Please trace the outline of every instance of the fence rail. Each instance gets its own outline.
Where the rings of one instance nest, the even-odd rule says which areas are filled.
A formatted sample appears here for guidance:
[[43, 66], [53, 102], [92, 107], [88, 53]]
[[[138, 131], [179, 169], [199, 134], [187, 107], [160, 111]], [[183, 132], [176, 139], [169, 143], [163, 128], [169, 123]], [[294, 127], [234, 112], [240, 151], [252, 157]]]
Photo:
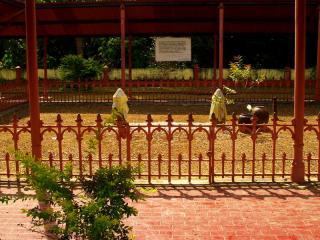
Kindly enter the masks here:
[[[128, 93], [130, 102], [148, 102], [155, 103], [176, 102], [197, 103], [210, 102], [212, 94], [215, 89], [216, 83], [211, 80], [147, 80], [145, 81], [135, 80], [133, 81], [127, 81], [127, 87], [126, 92]], [[51, 80], [46, 84], [40, 81], [40, 102], [54, 102], [75, 103], [82, 102], [86, 103], [99, 102], [111, 102], [115, 89], [121, 85], [119, 80], [101, 80], [78, 82], [67, 82], [59, 80]], [[274, 97], [280, 101], [291, 102], [293, 99], [293, 89], [291, 88], [293, 83], [291, 80], [266, 80], [259, 85], [254, 87], [250, 86], [245, 87], [240, 84], [236, 84], [232, 81], [224, 80], [225, 86], [233, 87], [237, 90], [237, 94], [230, 97], [239, 102], [266, 102], [271, 101]], [[0, 111], [5, 110], [28, 101], [27, 87], [26, 82], [18, 82], [20, 83], [12, 82], [4, 84], [0, 84], [1, 99], [0, 100]], [[307, 90], [305, 99], [311, 101], [315, 99], [314, 81], [310, 80], [306, 82]]]
[[[80, 176], [92, 175], [98, 168], [124, 164], [130, 164], [138, 168], [136, 176], [138, 182], [145, 183], [175, 183], [179, 182], [192, 183], [235, 182], [247, 182], [290, 181], [293, 150], [294, 125], [282, 122], [274, 115], [270, 124], [256, 124], [255, 118], [252, 125], [238, 124], [235, 114], [230, 121], [222, 125], [217, 123], [216, 119], [212, 118], [211, 122], [201, 124], [193, 122], [193, 116], [189, 115], [186, 123], [175, 123], [170, 113], [166, 122], [153, 123], [152, 116], [148, 115], [145, 123], [136, 124], [128, 124], [119, 122], [115, 125], [106, 125], [99, 114], [96, 119], [96, 124], [84, 124], [80, 114], [73, 125], [64, 125], [60, 115], [58, 115], [55, 124], [43, 125], [41, 127], [43, 162], [62, 170], [67, 163], [71, 163], [73, 167], [73, 175]], [[27, 171], [21, 167], [19, 160], [14, 159], [12, 152], [18, 150], [30, 153], [30, 125], [20, 124], [15, 116], [12, 125], [0, 126], [0, 175], [2, 179], [12, 179]], [[306, 181], [320, 181], [320, 116], [313, 121], [304, 125], [306, 134], [304, 158]], [[7, 150], [11, 148], [11, 153]]]
[[[193, 87], [214, 88], [218, 86], [218, 80], [206, 79], [192, 79], [192, 78], [184, 80], [185, 79], [154, 79], [150, 78], [152, 79], [133, 80], [126, 79], [125, 83], [127, 88], [159, 87], [166, 87], [170, 88], [181, 87], [179, 88]], [[101, 87], [121, 87], [121, 80], [119, 79], [112, 80], [108, 79], [100, 79], [102, 80], [84, 81], [80, 82], [76, 81], [71, 82], [67, 82], [60, 80], [52, 80], [48, 81], [48, 89], [56, 89], [60, 88], [64, 89], [69, 88], [85, 89]], [[294, 80], [279, 79], [265, 80], [259, 83], [247, 82], [235, 82], [228, 79], [224, 79], [223, 84], [228, 87], [255, 87], [270, 88], [292, 88], [294, 84]], [[316, 80], [306, 80], [306, 89], [313, 89], [315, 86]], [[41, 84], [43, 87], [43, 82]]]

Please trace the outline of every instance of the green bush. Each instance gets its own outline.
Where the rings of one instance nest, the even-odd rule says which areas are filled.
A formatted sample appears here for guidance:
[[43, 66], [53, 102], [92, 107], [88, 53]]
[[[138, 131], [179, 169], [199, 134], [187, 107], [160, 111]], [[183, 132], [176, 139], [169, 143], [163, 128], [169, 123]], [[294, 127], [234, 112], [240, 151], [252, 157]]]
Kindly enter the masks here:
[[310, 71], [309, 75], [309, 79], [314, 80], [316, 80], [316, 74], [317, 76], [316, 67], [312, 67], [309, 71]]
[[68, 81], [79, 80], [90, 80], [96, 78], [98, 78], [100, 74], [101, 76], [102, 71], [102, 67], [99, 63], [99, 62], [91, 58], [87, 59], [86, 59], [79, 55], [67, 55], [61, 59], [61, 63], [59, 67], [59, 71], [61, 75], [61, 78]]
[[265, 74], [259, 74], [259, 72], [253, 69], [251, 65], [249, 64], [245, 64], [242, 56], [239, 55], [234, 57], [234, 61], [229, 63], [229, 77], [232, 81], [237, 82], [243, 82], [245, 83], [245, 87], [249, 86], [250, 87], [257, 85], [258, 85], [263, 81], [265, 80]]
[[[26, 214], [32, 217], [32, 223], [36, 226], [46, 226], [49, 232], [59, 239], [87, 239], [92, 240], [115, 239], [129, 239], [130, 227], [125, 225], [123, 221], [124, 219], [137, 214], [136, 209], [129, 206], [128, 200], [134, 201], [138, 201], [140, 197], [134, 184], [133, 169], [129, 166], [119, 166], [108, 169], [100, 169], [91, 177], [76, 179], [72, 178], [72, 170], [71, 165], [67, 165], [63, 172], [39, 162], [28, 156], [17, 154], [16, 158], [20, 160], [25, 168], [27, 168], [33, 173], [26, 176], [27, 182], [37, 194], [31, 197], [24, 195], [19, 196], [13, 200], [22, 199], [36, 199], [49, 207], [45, 208], [35, 207], [31, 209], [25, 210]], [[76, 186], [80, 181], [81, 185], [80, 190], [75, 190]], [[4, 198], [0, 199], [4, 202], [8, 202], [10, 198]]]
[[244, 62], [242, 56], [239, 55], [234, 57], [234, 61], [229, 63], [230, 68], [229, 73], [229, 78], [231, 78], [231, 80], [235, 82], [242, 81], [247, 81], [251, 76], [251, 65], [249, 64], [244, 64]]

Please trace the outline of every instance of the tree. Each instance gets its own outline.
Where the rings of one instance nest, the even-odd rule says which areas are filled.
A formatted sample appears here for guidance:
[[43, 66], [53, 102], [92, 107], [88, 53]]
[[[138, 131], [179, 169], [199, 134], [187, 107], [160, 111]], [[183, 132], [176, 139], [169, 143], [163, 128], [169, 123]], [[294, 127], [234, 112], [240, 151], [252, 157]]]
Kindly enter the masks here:
[[24, 39], [7, 39], [9, 40], [5, 40], [0, 43], [3, 47], [4, 49], [4, 53], [1, 59], [2, 65], [2, 67], [7, 68], [13, 68], [17, 66], [21, 66], [23, 69], [26, 65], [25, 62], [26, 57], [25, 52], [25, 43]]
[[62, 58], [60, 67], [59, 68], [61, 74], [63, 79], [70, 81], [79, 80], [88, 80], [96, 78], [102, 73], [102, 66], [95, 60], [91, 58], [87, 59], [84, 58], [78, 55], [66, 55], [66, 56]]

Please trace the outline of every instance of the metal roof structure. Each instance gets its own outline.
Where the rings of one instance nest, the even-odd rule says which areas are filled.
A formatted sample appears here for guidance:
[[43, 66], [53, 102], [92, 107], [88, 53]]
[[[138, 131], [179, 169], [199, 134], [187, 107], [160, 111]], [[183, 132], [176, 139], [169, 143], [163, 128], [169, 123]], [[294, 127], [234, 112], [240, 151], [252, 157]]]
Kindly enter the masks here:
[[[218, 7], [220, 3], [224, 3], [225, 15], [225, 33], [294, 33], [294, 0], [224, 0], [220, 1], [214, 0], [174, 0], [132, 0], [124, 1], [126, 16], [126, 35], [134, 35], [153, 36], [160, 35], [179, 35], [212, 34], [218, 32], [218, 22], [219, 18]], [[91, 2], [47, 3], [37, 4], [37, 28], [38, 36], [120, 36], [120, 1], [96, 1]], [[25, 37], [24, 1], [12, 0], [0, 0], [0, 37]], [[317, 33], [318, 12], [317, 7], [320, 2], [319, 0], [309, 0], [307, 8], [307, 32]]]

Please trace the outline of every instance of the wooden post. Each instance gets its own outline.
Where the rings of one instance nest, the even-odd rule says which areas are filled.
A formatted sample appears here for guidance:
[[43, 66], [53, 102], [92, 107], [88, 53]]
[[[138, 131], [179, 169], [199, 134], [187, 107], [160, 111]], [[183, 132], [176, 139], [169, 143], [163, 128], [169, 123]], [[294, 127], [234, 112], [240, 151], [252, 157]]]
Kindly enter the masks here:
[[304, 129], [304, 111], [305, 89], [305, 69], [306, 35], [306, 0], [295, 0], [295, 73], [294, 96], [294, 158], [292, 166], [292, 175], [291, 177], [293, 182], [297, 182], [299, 183], [304, 182], [304, 178], [305, 172], [303, 158], [303, 147], [304, 143], [303, 139]]
[[316, 76], [316, 85], [315, 96], [315, 100], [320, 101], [320, 6], [318, 6], [318, 36], [317, 53], [317, 59]]
[[120, 10], [120, 19], [121, 37], [121, 87], [124, 91], [125, 90], [126, 83], [125, 85], [126, 78], [126, 72], [125, 74], [126, 68], [126, 62], [125, 43], [125, 7], [123, 1], [121, 1]]
[[224, 13], [224, 7], [222, 2], [219, 6], [219, 88], [223, 89], [222, 88], [223, 84], [223, 71], [224, 51]]
[[47, 101], [48, 97], [48, 83], [47, 66], [47, 52], [48, 38], [46, 35], [44, 38], [44, 51], [43, 55], [44, 53], [43, 60], [44, 72], [43, 87], [43, 91], [44, 97]]
[[41, 124], [40, 117], [39, 94], [38, 89], [38, 80], [37, 49], [37, 42], [36, 23], [36, 19], [35, 0], [29, 0], [25, 2], [25, 11], [26, 31], [27, 53], [27, 74], [29, 93], [29, 107], [30, 115], [31, 135], [32, 151], [32, 155], [37, 159], [41, 159], [41, 143], [40, 128]]

